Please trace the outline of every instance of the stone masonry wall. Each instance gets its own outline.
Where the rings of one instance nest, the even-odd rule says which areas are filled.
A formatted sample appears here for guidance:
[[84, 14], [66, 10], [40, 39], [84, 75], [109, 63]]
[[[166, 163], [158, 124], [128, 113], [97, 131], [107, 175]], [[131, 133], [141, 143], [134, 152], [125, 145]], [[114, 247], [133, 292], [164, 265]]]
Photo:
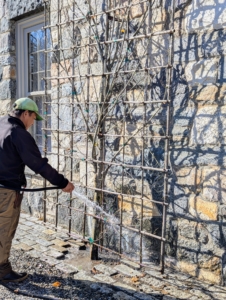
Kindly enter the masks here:
[[225, 145], [226, 75], [225, 70], [226, 22], [226, 9], [224, 1], [183, 1], [176, 11], [175, 66], [172, 133], [173, 137], [171, 160], [173, 172], [170, 190], [170, 207], [168, 213], [168, 236], [169, 242], [166, 253], [173, 259], [169, 259], [170, 264], [199, 278], [217, 283], [226, 282], [226, 259], [225, 255], [226, 233], [225, 213], [226, 209], [225, 186], [226, 176], [225, 163]]
[[[170, 204], [167, 221], [167, 264], [205, 280], [215, 283], [226, 283], [226, 196], [226, 147], [225, 143], [226, 131], [225, 113], [226, 109], [226, 63], [225, 59], [226, 39], [226, 10], [224, 0], [177, 0], [176, 5], [175, 24], [174, 71], [172, 117], [172, 130], [173, 138], [170, 155], [172, 170], [170, 185]], [[26, 0], [8, 1], [0, 0], [0, 114], [4, 115], [9, 110], [12, 103], [16, 98], [16, 63], [15, 24], [17, 20], [42, 10], [42, 1]], [[36, 215], [42, 215], [42, 209], [41, 194], [35, 193], [25, 198], [23, 208], [30, 211]], [[161, 8], [161, 0], [157, 10], [158, 20], [157, 30], [161, 30], [167, 16]], [[30, 186], [42, 186], [42, 181], [37, 177], [29, 175], [28, 182]], [[47, 214], [54, 219], [53, 203], [56, 196], [53, 192], [52, 197], [53, 201], [48, 204]], [[84, 173], [84, 165], [81, 161], [77, 174], [78, 180], [82, 180]], [[62, 99], [66, 99], [68, 91], [68, 83], [63, 82], [62, 87]], [[164, 59], [164, 53], [156, 52], [152, 59]], [[53, 81], [52, 92], [52, 100], [56, 99], [56, 89]], [[61, 117], [66, 118], [71, 112], [62, 110]], [[51, 72], [52, 77], [57, 72], [53, 61]], [[130, 98], [139, 97], [139, 91], [133, 91]], [[66, 212], [62, 211], [60, 219], [64, 224]], [[140, 12], [134, 10], [134, 19], [142, 13], [142, 7]], [[67, 161], [63, 161], [60, 170], [64, 171]], [[98, 69], [95, 53], [93, 53], [93, 61]], [[129, 209], [130, 201], [125, 201], [125, 209]], [[87, 63], [86, 58], [81, 56], [82, 65]], [[57, 23], [54, 19], [55, 11], [52, 11], [52, 22]], [[51, 162], [56, 166], [57, 159], [53, 158]], [[108, 178], [109, 187], [112, 179]], [[63, 141], [66, 136], [60, 136]], [[54, 140], [53, 147], [57, 146]], [[135, 150], [139, 153], [139, 147]]]

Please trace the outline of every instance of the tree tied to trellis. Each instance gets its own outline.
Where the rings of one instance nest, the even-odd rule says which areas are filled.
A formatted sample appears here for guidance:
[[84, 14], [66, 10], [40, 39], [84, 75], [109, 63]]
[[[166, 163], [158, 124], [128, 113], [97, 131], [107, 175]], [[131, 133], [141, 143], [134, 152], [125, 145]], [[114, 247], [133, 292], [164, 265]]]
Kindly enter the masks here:
[[[71, 103], [76, 103], [84, 122], [88, 140], [92, 144], [91, 161], [94, 171], [95, 177], [94, 181], [96, 190], [93, 201], [103, 206], [104, 200], [104, 194], [105, 180], [110, 171], [113, 162], [121, 163], [120, 153], [125, 155], [125, 148], [134, 138], [141, 137], [147, 133], [154, 119], [162, 110], [161, 104], [152, 104], [152, 112], [148, 119], [143, 119], [138, 127], [129, 135], [125, 134], [126, 125], [129, 121], [128, 117], [134, 110], [134, 103], [128, 103], [127, 98], [128, 92], [133, 91], [137, 88], [143, 89], [143, 102], [148, 100], [148, 90], [151, 86], [152, 80], [164, 64], [162, 61], [156, 68], [151, 69], [149, 54], [150, 43], [156, 43], [151, 39], [154, 35], [155, 21], [156, 16], [152, 16], [150, 24], [151, 9], [156, 5], [156, 1], [103, 1], [101, 11], [99, 6], [101, 1], [88, 0], [84, 2], [67, 0], [53, 0], [48, 2], [49, 13], [53, 10], [57, 11], [58, 16], [57, 27], [59, 44], [55, 42], [57, 33], [51, 27], [52, 50], [52, 60], [57, 66], [58, 74], [50, 79], [57, 81], [58, 90], [60, 82], [65, 80], [70, 82], [72, 88], [71, 95]], [[106, 135], [113, 130], [122, 137], [123, 142], [115, 151], [108, 145]], [[103, 234], [103, 229], [97, 220], [93, 217], [93, 240], [99, 242]], [[119, 106], [123, 112], [119, 124], [114, 123], [115, 111]], [[162, 173], [152, 182], [152, 187], [157, 189], [163, 184], [157, 185], [162, 179]], [[91, 259], [98, 259], [98, 248], [92, 244]], [[138, 18], [133, 18], [132, 13], [138, 7], [142, 7], [142, 13]], [[151, 161], [155, 161], [155, 166], [160, 168], [160, 161], [151, 153]], [[87, 67], [85, 73], [80, 61], [82, 56], [86, 56], [85, 63]], [[111, 159], [105, 165], [106, 151], [111, 152]], [[95, 118], [91, 117], [90, 109], [91, 105], [95, 105]], [[94, 62], [98, 62], [101, 67], [100, 73], [95, 71]], [[69, 46], [63, 48], [65, 36], [69, 39]], [[85, 29], [87, 37], [83, 42], [81, 31]], [[93, 100], [89, 95], [91, 84], [94, 91]], [[133, 175], [122, 167], [122, 171], [129, 177]], [[145, 76], [136, 76], [142, 73], [146, 74], [147, 80], [143, 82]], [[166, 100], [166, 90], [162, 98]], [[101, 76], [100, 88], [98, 80]], [[72, 123], [72, 133], [75, 127]], [[146, 165], [150, 164], [147, 159]], [[131, 194], [134, 192], [131, 187]]]

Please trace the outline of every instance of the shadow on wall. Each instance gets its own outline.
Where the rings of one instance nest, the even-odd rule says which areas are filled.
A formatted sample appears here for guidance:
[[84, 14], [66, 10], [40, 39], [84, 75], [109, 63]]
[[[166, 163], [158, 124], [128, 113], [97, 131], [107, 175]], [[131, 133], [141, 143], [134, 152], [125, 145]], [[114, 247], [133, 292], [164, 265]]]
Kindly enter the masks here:
[[173, 138], [170, 157], [172, 166], [172, 177], [170, 185], [170, 206], [168, 212], [168, 235], [167, 255], [173, 258], [169, 263], [201, 279], [224, 284], [226, 280], [226, 265], [225, 258], [226, 236], [226, 163], [225, 159], [226, 155], [226, 83], [225, 55], [226, 36], [225, 31], [226, 13], [224, 1], [197, 1], [180, 2], [176, 12], [175, 58], [173, 90], [172, 127]]

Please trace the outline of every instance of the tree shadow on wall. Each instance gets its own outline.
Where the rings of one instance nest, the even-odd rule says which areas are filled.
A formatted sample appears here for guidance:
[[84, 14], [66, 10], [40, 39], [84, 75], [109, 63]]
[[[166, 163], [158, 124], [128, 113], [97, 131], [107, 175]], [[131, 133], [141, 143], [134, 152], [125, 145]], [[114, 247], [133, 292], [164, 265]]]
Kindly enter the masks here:
[[[175, 22], [180, 36], [175, 36], [175, 60], [172, 91], [173, 91], [172, 118], [171, 130], [173, 137], [170, 156], [172, 174], [170, 184], [169, 194], [170, 206], [168, 212], [167, 247], [167, 255], [174, 258], [174, 262], [183, 261], [194, 266], [194, 275], [201, 276], [202, 270], [209, 271], [217, 276], [217, 272], [222, 272], [222, 277], [225, 278], [226, 219], [225, 198], [225, 157], [226, 153], [225, 140], [226, 117], [225, 100], [225, 83], [226, 79], [225, 68], [225, 59], [223, 46], [226, 38], [223, 29], [215, 29], [210, 32], [192, 32], [187, 35], [182, 35], [183, 22], [189, 5], [193, 7], [190, 11], [191, 16], [188, 25], [192, 28], [192, 22], [200, 12], [190, 1], [183, 2], [177, 9]], [[217, 1], [215, 9], [214, 23], [218, 23], [216, 17], [222, 15], [222, 4]], [[212, 9], [208, 5], [205, 9]], [[203, 13], [204, 8], [200, 8]]]

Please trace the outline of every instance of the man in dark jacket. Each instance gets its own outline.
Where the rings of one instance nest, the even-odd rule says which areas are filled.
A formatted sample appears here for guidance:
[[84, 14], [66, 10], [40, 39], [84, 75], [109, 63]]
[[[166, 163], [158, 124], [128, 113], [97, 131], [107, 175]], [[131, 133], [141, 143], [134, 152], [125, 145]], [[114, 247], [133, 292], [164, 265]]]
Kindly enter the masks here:
[[12, 188], [17, 189], [26, 186], [26, 180], [24, 172], [26, 166], [49, 181], [52, 184], [62, 189], [64, 192], [71, 193], [75, 186], [70, 182], [61, 174], [60, 174], [48, 164], [48, 159], [42, 157], [34, 139], [27, 130], [33, 124], [35, 120], [40, 121], [44, 119], [38, 114], [38, 108], [35, 102], [28, 98], [20, 98], [14, 103], [12, 115], [0, 118], [0, 185], [7, 188], [0, 188], [0, 282], [18, 282], [23, 280], [27, 277], [27, 273], [17, 273], [13, 271], [9, 259], [9, 255], [13, 238], [15, 234], [19, 219], [21, 202], [23, 197], [22, 193], [9, 189]]

